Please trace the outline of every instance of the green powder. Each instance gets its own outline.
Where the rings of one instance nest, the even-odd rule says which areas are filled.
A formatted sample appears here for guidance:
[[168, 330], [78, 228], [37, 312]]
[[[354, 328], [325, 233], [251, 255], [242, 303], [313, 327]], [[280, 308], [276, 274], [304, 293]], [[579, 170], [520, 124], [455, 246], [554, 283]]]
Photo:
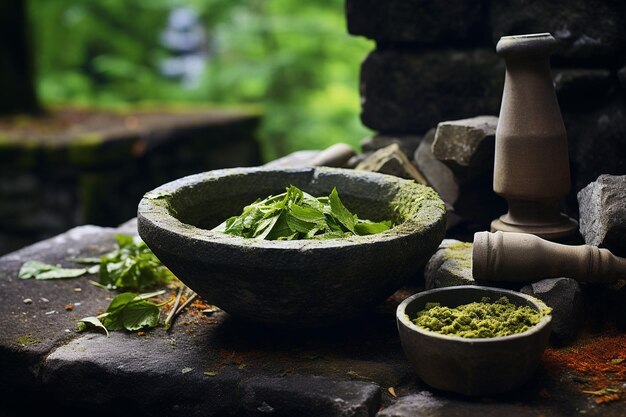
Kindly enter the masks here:
[[550, 313], [551, 309], [547, 307], [543, 311], [538, 311], [528, 306], [517, 306], [509, 301], [507, 297], [503, 296], [493, 303], [487, 296], [480, 301], [458, 306], [453, 308], [442, 306], [438, 303], [427, 303], [424, 310], [419, 311], [416, 318], [411, 321], [415, 324], [427, 330], [446, 335], [468, 338], [487, 338], [510, 335], [524, 332], [539, 323], [544, 316]]

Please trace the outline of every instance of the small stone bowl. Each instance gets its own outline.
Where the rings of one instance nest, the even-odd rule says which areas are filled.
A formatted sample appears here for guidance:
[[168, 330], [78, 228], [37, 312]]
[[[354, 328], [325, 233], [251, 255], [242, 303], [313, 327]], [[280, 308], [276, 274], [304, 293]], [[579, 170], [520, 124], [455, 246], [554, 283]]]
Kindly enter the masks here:
[[544, 316], [539, 323], [525, 332], [514, 335], [490, 338], [477, 338], [473, 339], [444, 335], [426, 330], [414, 324], [408, 319], [416, 317], [417, 313], [425, 308], [426, 303], [437, 302], [444, 306], [453, 307], [478, 301], [485, 297], [495, 300], [505, 295], [511, 303], [520, 306], [528, 306], [540, 312], [547, 307], [543, 302], [527, 295], [513, 291], [495, 288], [469, 285], [435, 289], [416, 294], [406, 299], [398, 306], [396, 314], [398, 328], [404, 352], [422, 380], [434, 388], [470, 396], [490, 395], [511, 391], [523, 385], [532, 375], [538, 365], [549, 338], [551, 325], [551, 315]]
[[[207, 302], [218, 306], [233, 316], [274, 327], [313, 327], [333, 324], [357, 317], [385, 299], [417, 274], [435, 250], [445, 234], [445, 205], [431, 188], [397, 177], [360, 171], [325, 168], [287, 169], [233, 168], [189, 176], [164, 185], [146, 194], [138, 206], [138, 224], [139, 234], [156, 255], [178, 278], [195, 291]], [[241, 238], [210, 230], [231, 216], [241, 214], [243, 207], [260, 198], [282, 193], [290, 183], [315, 196], [328, 195], [335, 186], [345, 205], [362, 218], [378, 221], [392, 219], [396, 225], [392, 229], [375, 235], [323, 240], [273, 241]]]

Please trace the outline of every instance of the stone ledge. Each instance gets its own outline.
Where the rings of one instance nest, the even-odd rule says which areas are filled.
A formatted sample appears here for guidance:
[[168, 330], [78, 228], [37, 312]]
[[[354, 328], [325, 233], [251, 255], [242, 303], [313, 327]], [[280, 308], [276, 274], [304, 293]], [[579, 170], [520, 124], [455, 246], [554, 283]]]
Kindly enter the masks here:
[[260, 120], [260, 113], [250, 110], [186, 108], [151, 110], [139, 108], [125, 111], [84, 110], [68, 109], [55, 111], [45, 118], [14, 117], [0, 120], [0, 200], [5, 203], [0, 210], [0, 254], [61, 232], [79, 224], [115, 225], [136, 214], [137, 204], [144, 193], [161, 184], [186, 175], [221, 168], [258, 165], [261, 161], [255, 130]]
[[[135, 231], [132, 221], [118, 229], [89, 226], [81, 227], [0, 258], [0, 324], [4, 330], [0, 336], [0, 367], [11, 384], [0, 391], [3, 416], [25, 416], [85, 414], [98, 417], [119, 414], [141, 416], [320, 416], [325, 417], [373, 416], [383, 407], [379, 417], [414, 415], [419, 412], [434, 416], [497, 415], [503, 411], [512, 417], [535, 415], [538, 409], [547, 415], [562, 416], [583, 412], [589, 416], [615, 417], [624, 415], [626, 403], [622, 401], [597, 406], [593, 399], [580, 394], [581, 385], [566, 371], [542, 366], [535, 377], [518, 392], [492, 399], [468, 399], [429, 390], [417, 377], [404, 357], [395, 327], [395, 310], [399, 302], [414, 292], [415, 288], [401, 290], [372, 312], [347, 326], [295, 332], [278, 331], [238, 322], [219, 310], [208, 317], [198, 308], [191, 308], [178, 318], [169, 334], [160, 327], [144, 333], [113, 332], [109, 338], [99, 333], [76, 334], [73, 330], [77, 320], [107, 306], [113, 294], [88, 283], [89, 276], [72, 280], [48, 281], [19, 280], [16, 275], [23, 261], [34, 259], [70, 266], [69, 257], [98, 255], [111, 250], [115, 233]], [[63, 308], [69, 301], [75, 304], [73, 312]], [[27, 297], [33, 300], [29, 305], [22, 301]]]

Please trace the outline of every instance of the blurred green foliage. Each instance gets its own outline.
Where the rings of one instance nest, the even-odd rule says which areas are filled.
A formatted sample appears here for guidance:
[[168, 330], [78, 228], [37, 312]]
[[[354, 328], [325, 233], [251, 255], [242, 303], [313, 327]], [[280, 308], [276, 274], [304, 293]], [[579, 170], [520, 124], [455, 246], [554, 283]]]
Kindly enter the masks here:
[[[359, 65], [373, 45], [369, 41], [347, 35], [343, 0], [132, 0], [31, 0], [29, 4], [38, 73], [38, 90], [44, 104], [69, 103], [104, 106], [143, 102], [221, 104], [261, 104], [265, 115], [261, 131], [264, 159], [272, 159], [295, 150], [321, 148], [337, 142], [347, 142], [355, 146], [368, 133], [358, 120], [359, 104], [358, 83]], [[165, 29], [169, 12], [179, 6], [189, 7], [197, 12], [215, 47], [199, 86], [189, 89], [158, 74], [159, 63], [170, 54], [160, 43], [160, 34]]]

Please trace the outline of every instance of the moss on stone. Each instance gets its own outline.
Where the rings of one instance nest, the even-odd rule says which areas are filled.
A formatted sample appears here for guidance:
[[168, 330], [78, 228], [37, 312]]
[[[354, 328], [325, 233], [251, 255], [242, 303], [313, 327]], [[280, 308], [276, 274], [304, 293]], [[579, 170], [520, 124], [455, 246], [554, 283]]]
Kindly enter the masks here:
[[457, 242], [448, 246], [443, 249], [443, 256], [444, 262], [449, 261], [454, 261], [456, 267], [461, 268], [472, 268], [472, 252], [473, 244], [470, 242]]
[[[429, 187], [419, 184], [413, 184], [410, 190], [402, 189], [391, 202], [390, 206], [395, 213], [403, 220], [407, 220], [417, 215], [413, 220], [419, 223], [430, 223], [441, 217], [445, 212], [445, 205], [435, 190]], [[429, 206], [435, 210], [421, 210], [426, 202], [430, 202]]]
[[15, 342], [19, 345], [24, 347], [37, 345], [43, 342], [42, 341], [42, 340], [36, 337], [35, 337], [31, 334], [27, 334], [19, 337], [15, 339]]

